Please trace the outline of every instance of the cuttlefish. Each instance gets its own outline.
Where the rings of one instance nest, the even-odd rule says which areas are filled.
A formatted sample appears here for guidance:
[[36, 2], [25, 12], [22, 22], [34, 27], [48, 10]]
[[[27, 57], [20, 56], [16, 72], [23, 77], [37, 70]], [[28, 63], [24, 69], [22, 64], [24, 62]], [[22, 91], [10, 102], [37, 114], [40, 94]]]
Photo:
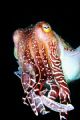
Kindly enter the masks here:
[[[26, 95], [27, 96], [23, 98], [23, 103], [27, 105], [29, 104], [36, 116], [39, 112], [40, 113], [43, 115], [50, 112], [46, 110], [45, 106], [49, 108], [51, 110], [55, 110], [53, 111], [59, 112], [60, 116], [60, 120], [65, 119], [67, 120], [67, 116], [68, 116], [67, 112], [74, 109], [74, 108], [71, 103], [70, 95], [70, 91], [68, 85], [69, 82], [80, 78], [80, 47], [76, 48], [78, 49], [73, 49], [69, 44], [65, 43], [65, 41], [58, 35], [55, 32], [48, 23], [47, 23], [43, 21], [42, 22], [38, 22], [36, 25], [23, 29], [19, 29], [15, 31], [13, 35], [14, 47], [14, 55], [17, 60], [19, 65], [18, 69], [19, 70], [14, 73], [21, 79], [21, 81], [24, 92]], [[28, 100], [28, 104], [27, 102]]]

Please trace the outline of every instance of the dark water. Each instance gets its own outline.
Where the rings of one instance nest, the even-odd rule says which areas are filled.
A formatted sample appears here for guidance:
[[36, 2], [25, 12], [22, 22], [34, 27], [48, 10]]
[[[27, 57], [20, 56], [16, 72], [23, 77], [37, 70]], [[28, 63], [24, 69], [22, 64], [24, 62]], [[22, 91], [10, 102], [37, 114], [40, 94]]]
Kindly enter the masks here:
[[[1, 59], [1, 76], [2, 74], [1, 81], [2, 82], [1, 86], [2, 96], [4, 97], [1, 97], [2, 103], [4, 100], [4, 103], [2, 105], [3, 112], [8, 114], [4, 116], [7, 116], [15, 119], [19, 119], [21, 118], [22, 120], [26, 119], [37, 120], [58, 120], [59, 118], [58, 114], [52, 111], [50, 114], [43, 116], [39, 115], [39, 117], [36, 117], [31, 110], [30, 107], [26, 107], [26, 106], [22, 104], [23, 89], [22, 88], [20, 81], [13, 73], [17, 68], [18, 67], [15, 59], [13, 55], [13, 45], [12, 38], [13, 32], [18, 28], [24, 27], [22, 28], [24, 28], [30, 25], [30, 24], [34, 24], [37, 22], [44, 20], [50, 23], [53, 29], [75, 48], [79, 45], [80, 45], [80, 21], [79, 17], [80, 17], [78, 6], [76, 10], [75, 9], [75, 8], [70, 6], [64, 7], [58, 9], [53, 7], [51, 7], [46, 10], [46, 8], [42, 7], [39, 10], [39, 12], [36, 12], [36, 9], [35, 11], [33, 7], [32, 10], [31, 7], [28, 9], [25, 5], [25, 7], [19, 6], [19, 8], [10, 6], [10, 8], [8, 11], [6, 8], [3, 14], [3, 17], [1, 17], [2, 21], [1, 23], [3, 27], [2, 26], [1, 32], [2, 30], [1, 36], [2, 34], [1, 45], [1, 51], [0, 51], [2, 56]], [[78, 117], [80, 113], [80, 80], [78, 80], [68, 85], [70, 86], [72, 103], [74, 105], [75, 109], [69, 113], [69, 120], [74, 120]], [[80, 118], [80, 117], [77, 119], [79, 120]], [[75, 66], [76, 65], [72, 66], [75, 67]], [[29, 10], [30, 9], [31, 9], [31, 11]], [[4, 110], [3, 108], [4, 105]]]

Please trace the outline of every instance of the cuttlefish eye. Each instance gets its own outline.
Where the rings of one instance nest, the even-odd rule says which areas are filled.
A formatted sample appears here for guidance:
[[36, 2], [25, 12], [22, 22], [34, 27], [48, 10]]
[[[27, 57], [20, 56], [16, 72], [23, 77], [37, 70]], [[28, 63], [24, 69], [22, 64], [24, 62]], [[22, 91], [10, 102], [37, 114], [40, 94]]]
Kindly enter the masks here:
[[43, 24], [42, 27], [45, 33], [46, 32], [50, 32], [51, 30], [51, 28], [49, 24]]

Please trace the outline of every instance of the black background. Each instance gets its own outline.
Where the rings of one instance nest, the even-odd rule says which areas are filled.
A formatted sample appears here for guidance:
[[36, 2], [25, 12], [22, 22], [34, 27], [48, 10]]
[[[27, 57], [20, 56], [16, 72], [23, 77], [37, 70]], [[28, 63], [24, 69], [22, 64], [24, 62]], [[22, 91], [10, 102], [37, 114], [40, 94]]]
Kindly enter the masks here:
[[[36, 5], [35, 3], [35, 7], [31, 1], [30, 5], [29, 3], [22, 4], [23, 2], [21, 4], [19, 3], [13, 2], [9, 5], [3, 6], [3, 9], [1, 9], [1, 34], [1, 59], [1, 76], [2, 74], [1, 80], [2, 82], [1, 87], [2, 95], [1, 99], [3, 103], [2, 106], [2, 110], [4, 114], [4, 116], [9, 118], [12, 119], [12, 118], [17, 119], [22, 119], [41, 120], [58, 120], [59, 118], [58, 114], [52, 111], [51, 113], [44, 116], [39, 115], [38, 117], [35, 116], [30, 107], [26, 107], [22, 102], [23, 90], [20, 81], [13, 73], [13, 72], [17, 70], [18, 64], [17, 66], [16, 60], [13, 55], [13, 39], [12, 41], [13, 32], [17, 29], [22, 27], [24, 28], [30, 25], [31, 24], [35, 24], [35, 23], [43, 20], [48, 22], [52, 27], [53, 31], [54, 30], [75, 48], [79, 46], [80, 44], [80, 10], [78, 6], [78, 4], [73, 6], [73, 5], [69, 3], [62, 5], [64, 4], [61, 5], [57, 3], [52, 3], [52, 5], [49, 5], [49, 3], [44, 3], [44, 4], [38, 1]], [[69, 120], [76, 120], [80, 113], [80, 91], [79, 93], [80, 80], [78, 80], [74, 82], [69, 84], [69, 87], [71, 91], [71, 96], [72, 104], [73, 104], [75, 108], [73, 111], [69, 112]], [[75, 66], [76, 65], [72, 66], [75, 67]], [[79, 120], [80, 118], [80, 117], [78, 118]]]

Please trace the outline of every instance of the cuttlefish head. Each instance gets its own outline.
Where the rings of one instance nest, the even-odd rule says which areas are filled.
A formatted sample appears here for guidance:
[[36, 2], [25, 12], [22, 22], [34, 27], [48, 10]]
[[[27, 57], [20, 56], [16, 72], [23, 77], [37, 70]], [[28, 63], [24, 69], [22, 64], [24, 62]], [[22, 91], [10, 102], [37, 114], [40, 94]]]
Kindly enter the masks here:
[[51, 27], [47, 22], [43, 21], [42, 22], [38, 22], [34, 27], [34, 32], [37, 39], [38, 37], [38, 40], [40, 40], [44, 42], [48, 42], [51, 38], [52, 40], [54, 33], [53, 35], [53, 31]]
[[15, 31], [13, 36], [14, 46], [14, 55], [17, 60], [18, 58], [18, 53], [17, 55], [18, 51], [18, 46], [20, 46], [20, 43], [22, 45], [24, 41], [30, 38], [31, 40], [33, 37], [33, 40], [37, 40], [39, 46], [40, 48], [41, 44], [44, 44], [46, 51], [50, 50], [49, 49], [49, 44], [50, 42], [57, 43], [57, 40], [56, 40], [54, 32], [51, 27], [47, 22], [43, 21], [42, 22], [38, 22], [36, 25], [32, 26], [32, 28], [29, 27], [25, 29], [20, 29]]
[[41, 22], [39, 22], [34, 26], [33, 31], [34, 40], [37, 40], [40, 50], [42, 48], [40, 46], [43, 44], [45, 47], [47, 53], [49, 53], [50, 49], [51, 46], [52, 48], [52, 45], [55, 46], [58, 44], [57, 40], [55, 36], [55, 34], [50, 25], [51, 24], [46, 23], [48, 22], [43, 21]]

